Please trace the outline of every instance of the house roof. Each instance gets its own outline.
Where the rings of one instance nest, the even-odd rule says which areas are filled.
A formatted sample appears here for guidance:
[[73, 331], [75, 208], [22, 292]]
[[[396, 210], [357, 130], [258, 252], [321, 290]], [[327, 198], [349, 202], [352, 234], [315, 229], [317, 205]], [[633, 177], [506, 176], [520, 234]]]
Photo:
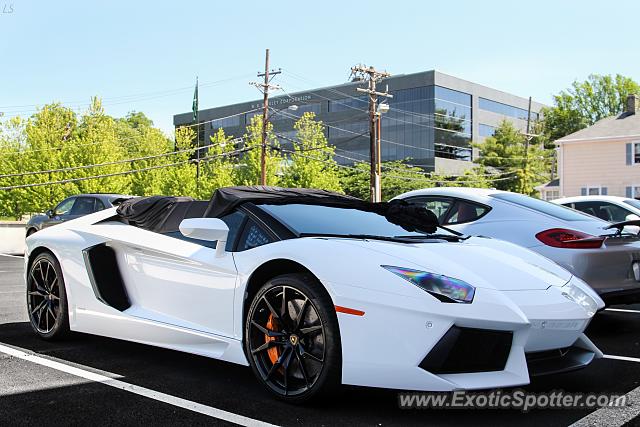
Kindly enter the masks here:
[[560, 181], [559, 177], [546, 183], [535, 187], [536, 190], [540, 191], [543, 189], [550, 188], [559, 187]]
[[634, 114], [625, 112], [616, 116], [612, 116], [599, 120], [591, 126], [568, 135], [557, 140], [556, 143], [561, 143], [610, 139], [623, 139], [636, 137], [640, 138], [640, 112]]

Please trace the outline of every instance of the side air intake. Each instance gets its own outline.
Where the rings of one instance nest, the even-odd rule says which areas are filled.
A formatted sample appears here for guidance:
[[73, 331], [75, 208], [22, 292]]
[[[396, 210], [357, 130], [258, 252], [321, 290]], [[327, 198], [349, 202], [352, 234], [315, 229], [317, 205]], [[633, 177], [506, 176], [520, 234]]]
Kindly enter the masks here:
[[83, 251], [85, 262], [92, 287], [97, 299], [106, 304], [120, 311], [124, 311], [131, 306], [117, 262], [116, 254], [114, 249], [103, 243], [89, 248]]

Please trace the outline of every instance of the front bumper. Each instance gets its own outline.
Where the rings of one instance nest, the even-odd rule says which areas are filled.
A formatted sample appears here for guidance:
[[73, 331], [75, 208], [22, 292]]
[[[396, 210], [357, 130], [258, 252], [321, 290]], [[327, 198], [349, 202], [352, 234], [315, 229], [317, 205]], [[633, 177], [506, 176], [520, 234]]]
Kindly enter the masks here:
[[[397, 389], [428, 391], [450, 391], [458, 389], [483, 389], [527, 385], [531, 375], [554, 371], [558, 372], [583, 367], [602, 354], [583, 333], [591, 318], [582, 307], [562, 296], [560, 289], [555, 287], [544, 290], [506, 291], [478, 288], [472, 304], [449, 304], [431, 301], [425, 296], [415, 298], [371, 291], [363, 292], [362, 288], [331, 284], [332, 296], [336, 305], [356, 308], [365, 312], [364, 317], [338, 313], [343, 355], [343, 383], [347, 384]], [[457, 348], [452, 343], [437, 345], [455, 329], [483, 330], [498, 337], [494, 343], [483, 348], [483, 340], [472, 340]], [[534, 360], [535, 353], [576, 347], [571, 357], [543, 365]], [[483, 363], [473, 363], [481, 359]]]

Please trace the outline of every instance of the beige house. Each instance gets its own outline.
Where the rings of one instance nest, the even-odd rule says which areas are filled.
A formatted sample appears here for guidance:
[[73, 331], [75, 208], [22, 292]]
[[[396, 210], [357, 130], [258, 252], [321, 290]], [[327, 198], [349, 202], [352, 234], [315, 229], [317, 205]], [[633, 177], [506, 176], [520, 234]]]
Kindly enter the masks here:
[[541, 198], [549, 199], [547, 192], [555, 192], [561, 197], [585, 195], [610, 195], [628, 197], [640, 197], [640, 97], [631, 94], [626, 101], [626, 111], [617, 116], [608, 117], [597, 122], [593, 125], [557, 140], [559, 186], [541, 186]]

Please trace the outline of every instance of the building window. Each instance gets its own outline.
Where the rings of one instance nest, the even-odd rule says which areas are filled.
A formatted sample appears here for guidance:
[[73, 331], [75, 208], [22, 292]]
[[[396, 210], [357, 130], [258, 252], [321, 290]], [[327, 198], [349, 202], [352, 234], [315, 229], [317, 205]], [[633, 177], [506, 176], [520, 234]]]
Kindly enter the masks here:
[[634, 164], [636, 164], [640, 163], [640, 142], [636, 142], [634, 143], [633, 144], [634, 150], [634, 154], [633, 161], [634, 159]]
[[240, 115], [236, 115], [234, 116], [211, 120], [211, 130], [222, 128], [232, 127], [236, 127], [240, 125]]
[[489, 137], [493, 136], [496, 130], [496, 127], [489, 125], [481, 123], [479, 125], [479, 136], [482, 137]]
[[296, 105], [296, 109], [285, 108], [283, 109], [275, 109], [271, 108], [269, 112], [269, 121], [274, 122], [285, 120], [291, 120], [295, 121], [299, 119], [303, 114], [307, 112], [311, 112], [317, 115], [321, 113], [321, 103], [313, 103], [311, 104]]
[[581, 188], [581, 195], [583, 196], [590, 195], [588, 196], [597, 195], [607, 195], [608, 191], [607, 187], [591, 186], [587, 187], [585, 187]]
[[547, 190], [544, 196], [545, 200], [549, 201], [560, 198], [559, 197], [559, 190]]
[[[483, 110], [492, 112], [506, 116], [524, 120], [527, 120], [528, 116], [528, 110], [516, 107], [506, 104], [480, 97], [479, 100], [479, 108]], [[535, 121], [539, 119], [539, 115], [537, 112], [531, 111], [531, 119]]]
[[368, 109], [369, 101], [367, 96], [352, 96], [354, 97], [343, 98], [329, 101], [329, 112], [351, 111], [358, 110], [362, 110], [366, 111]]

